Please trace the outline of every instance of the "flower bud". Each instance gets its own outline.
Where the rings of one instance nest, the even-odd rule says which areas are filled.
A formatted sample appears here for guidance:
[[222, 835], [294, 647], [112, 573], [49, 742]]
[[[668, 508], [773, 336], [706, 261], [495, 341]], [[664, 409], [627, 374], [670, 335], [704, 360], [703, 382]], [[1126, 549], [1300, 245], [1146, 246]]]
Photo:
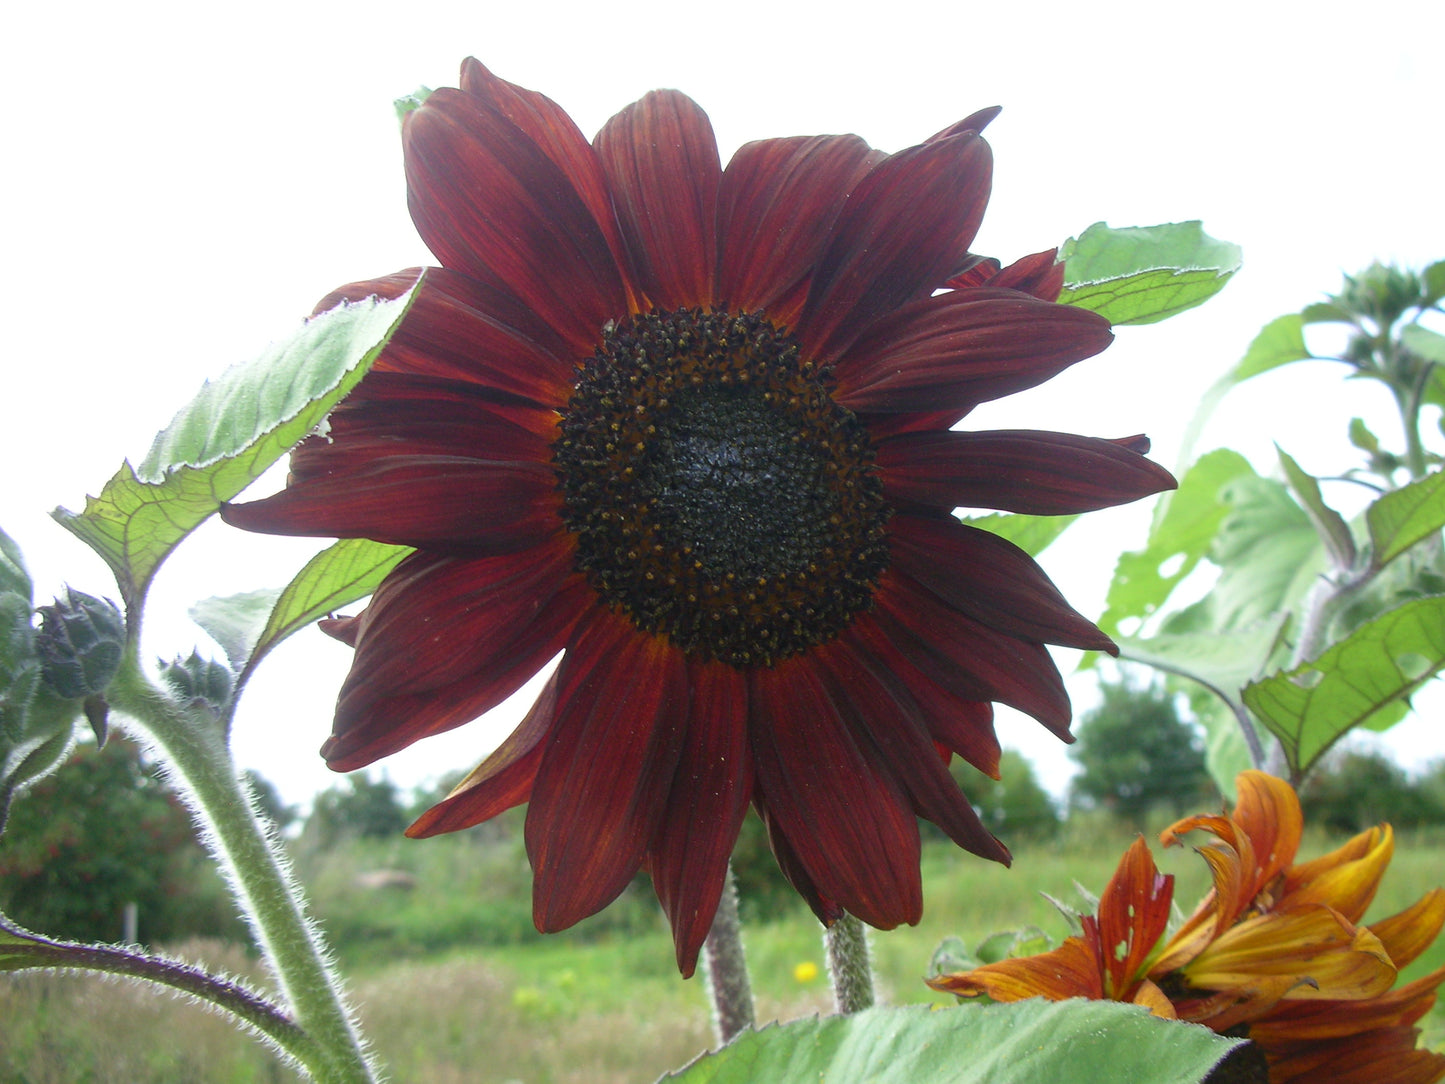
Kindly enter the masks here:
[[125, 645], [125, 623], [120, 611], [111, 601], [94, 597], [67, 587], [65, 599], [39, 608], [42, 621], [36, 644], [41, 660], [42, 679], [51, 690], [66, 699], [79, 699], [102, 693], [114, 677], [119, 667]]
[[188, 658], [176, 657], [172, 663], [162, 663], [160, 676], [180, 700], [192, 707], [202, 707], [218, 718], [230, 704], [236, 675], [226, 664], [212, 659], [204, 659], [194, 649]]

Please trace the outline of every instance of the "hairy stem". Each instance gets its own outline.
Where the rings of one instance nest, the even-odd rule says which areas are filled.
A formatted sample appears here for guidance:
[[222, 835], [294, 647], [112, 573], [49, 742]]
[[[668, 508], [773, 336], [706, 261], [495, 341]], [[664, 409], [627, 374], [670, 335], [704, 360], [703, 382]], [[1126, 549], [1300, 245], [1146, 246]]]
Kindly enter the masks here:
[[321, 1084], [352, 1084], [377, 1080], [342, 994], [340, 979], [331, 968], [317, 932], [306, 917], [286, 859], [254, 813], [252, 801], [214, 720], [186, 711], [141, 674], [133, 645], [106, 695], [113, 707], [136, 721], [148, 734], [200, 821], [204, 842], [218, 859], [293, 1012], [296, 1025], [312, 1040], [306, 1049], [288, 1049]]
[[826, 930], [824, 937], [827, 964], [832, 982], [836, 1011], [841, 1014], [851, 1014], [873, 1006], [875, 1002], [873, 980], [866, 929], [862, 922], [852, 915], [846, 914]]
[[755, 1026], [754, 1003], [742, 944], [737, 892], [730, 864], [726, 872], [723, 890], [710, 932], [703, 946], [702, 963], [711, 1001], [713, 1025], [720, 1044], [725, 1044], [741, 1032]]

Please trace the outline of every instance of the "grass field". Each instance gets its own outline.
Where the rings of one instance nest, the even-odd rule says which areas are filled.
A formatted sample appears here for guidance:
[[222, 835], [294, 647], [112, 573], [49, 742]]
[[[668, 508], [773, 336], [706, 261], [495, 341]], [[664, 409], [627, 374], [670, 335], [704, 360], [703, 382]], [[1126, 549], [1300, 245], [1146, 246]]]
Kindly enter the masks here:
[[[429, 1084], [537, 1084], [646, 1082], [690, 1059], [712, 1042], [702, 982], [677, 978], [665, 925], [643, 886], [636, 885], [613, 908], [571, 931], [541, 939], [530, 927], [526, 866], [513, 842], [448, 837], [419, 844], [400, 840], [340, 847], [297, 859], [352, 985], [367, 1031], [395, 1081]], [[132, 984], [60, 973], [0, 976], [0, 1080], [29, 1084], [245, 1084], [299, 1079], [257, 1043], [232, 1031], [228, 1022], [198, 1007]], [[991, 866], [941, 843], [925, 851], [925, 917], [918, 927], [873, 935], [881, 997], [894, 1003], [939, 1000], [920, 980], [940, 939], [955, 934], [970, 942], [999, 929], [1035, 924], [1056, 937], [1065, 927], [1041, 892], [1072, 900], [1074, 880], [1097, 893], [1111, 873], [1130, 837], [1095, 823], [1073, 825], [1058, 842], [1017, 848], [1014, 869]], [[829, 1011], [819, 925], [803, 908], [791, 904], [749, 921], [744, 934], [761, 1021]], [[1393, 913], [1445, 879], [1445, 839], [1421, 836], [1401, 840], [1371, 918]], [[1162, 867], [1179, 875], [1175, 898], [1189, 908], [1208, 884], [1202, 861], [1187, 850], [1155, 851]], [[265, 983], [254, 962], [237, 946], [198, 941], [169, 950]], [[415, 887], [358, 887], [358, 873], [375, 869], [405, 870]], [[1445, 963], [1445, 942], [1404, 973], [1407, 980]], [[1445, 1013], [1438, 1007], [1426, 1021], [1427, 1041], [1445, 1046]], [[817, 963], [820, 976], [802, 984], [793, 977], [797, 963]], [[1322, 838], [1307, 840], [1301, 857], [1313, 857], [1333, 844]]]

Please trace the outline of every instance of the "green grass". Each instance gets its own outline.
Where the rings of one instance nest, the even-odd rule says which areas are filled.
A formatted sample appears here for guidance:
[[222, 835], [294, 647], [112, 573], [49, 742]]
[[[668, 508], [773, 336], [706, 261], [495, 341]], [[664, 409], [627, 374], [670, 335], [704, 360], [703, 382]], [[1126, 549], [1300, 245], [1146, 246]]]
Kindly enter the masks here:
[[[401, 841], [345, 845], [299, 859], [316, 904], [349, 976], [368, 1032], [396, 1081], [432, 1084], [606, 1084], [649, 1081], [712, 1043], [701, 980], [682, 981], [675, 972], [670, 935], [644, 886], [635, 885], [613, 908], [565, 933], [543, 938], [530, 928], [528, 871], [515, 843], [449, 837], [420, 844]], [[131, 984], [60, 974], [0, 975], [0, 1080], [39, 1084], [267, 1084], [298, 1079], [255, 1042], [232, 1032], [226, 1021], [198, 1007]], [[1073, 880], [1097, 893], [1110, 876], [1130, 837], [1078, 821], [1055, 843], [1019, 847], [1013, 870], [989, 865], [940, 843], [924, 851], [925, 915], [919, 926], [874, 935], [872, 941], [881, 994], [892, 1003], [941, 1000], [920, 982], [937, 942], [952, 934], [972, 943], [995, 930], [1036, 924], [1055, 937], [1065, 932], [1063, 921], [1039, 892], [1074, 901]], [[746, 925], [745, 941], [761, 1019], [785, 1019], [829, 1009], [819, 924], [799, 905], [791, 903]], [[1440, 836], [1402, 838], [1370, 918], [1395, 912], [1444, 879]], [[1175, 896], [1187, 910], [1208, 886], [1202, 861], [1187, 849], [1156, 849], [1156, 860], [1179, 877]], [[254, 963], [234, 947], [196, 942], [178, 951], [264, 982]], [[358, 871], [403, 869], [416, 879], [416, 888], [357, 888]], [[1445, 963], [1444, 939], [1403, 975], [1406, 981]], [[1445, 1014], [1438, 1008], [1424, 1023], [1434, 1045], [1445, 1043]], [[800, 984], [793, 968], [806, 960], [819, 965], [819, 978]], [[1312, 858], [1334, 844], [1322, 837], [1307, 839], [1301, 855]]]

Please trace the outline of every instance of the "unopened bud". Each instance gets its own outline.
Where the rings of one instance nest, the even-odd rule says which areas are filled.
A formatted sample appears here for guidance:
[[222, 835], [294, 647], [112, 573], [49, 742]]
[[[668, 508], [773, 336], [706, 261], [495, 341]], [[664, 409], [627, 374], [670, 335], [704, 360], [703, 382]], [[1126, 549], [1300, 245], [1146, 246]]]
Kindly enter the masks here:
[[120, 611], [111, 601], [94, 597], [67, 587], [65, 599], [39, 608], [41, 627], [35, 641], [41, 660], [42, 679], [51, 690], [65, 699], [80, 699], [102, 693], [114, 678], [122, 659], [125, 642], [125, 623]]
[[226, 664], [215, 660], [202, 658], [194, 649], [188, 658], [177, 657], [172, 663], [161, 663], [161, 677], [181, 701], [193, 707], [203, 707], [219, 718], [231, 701], [236, 675]]

